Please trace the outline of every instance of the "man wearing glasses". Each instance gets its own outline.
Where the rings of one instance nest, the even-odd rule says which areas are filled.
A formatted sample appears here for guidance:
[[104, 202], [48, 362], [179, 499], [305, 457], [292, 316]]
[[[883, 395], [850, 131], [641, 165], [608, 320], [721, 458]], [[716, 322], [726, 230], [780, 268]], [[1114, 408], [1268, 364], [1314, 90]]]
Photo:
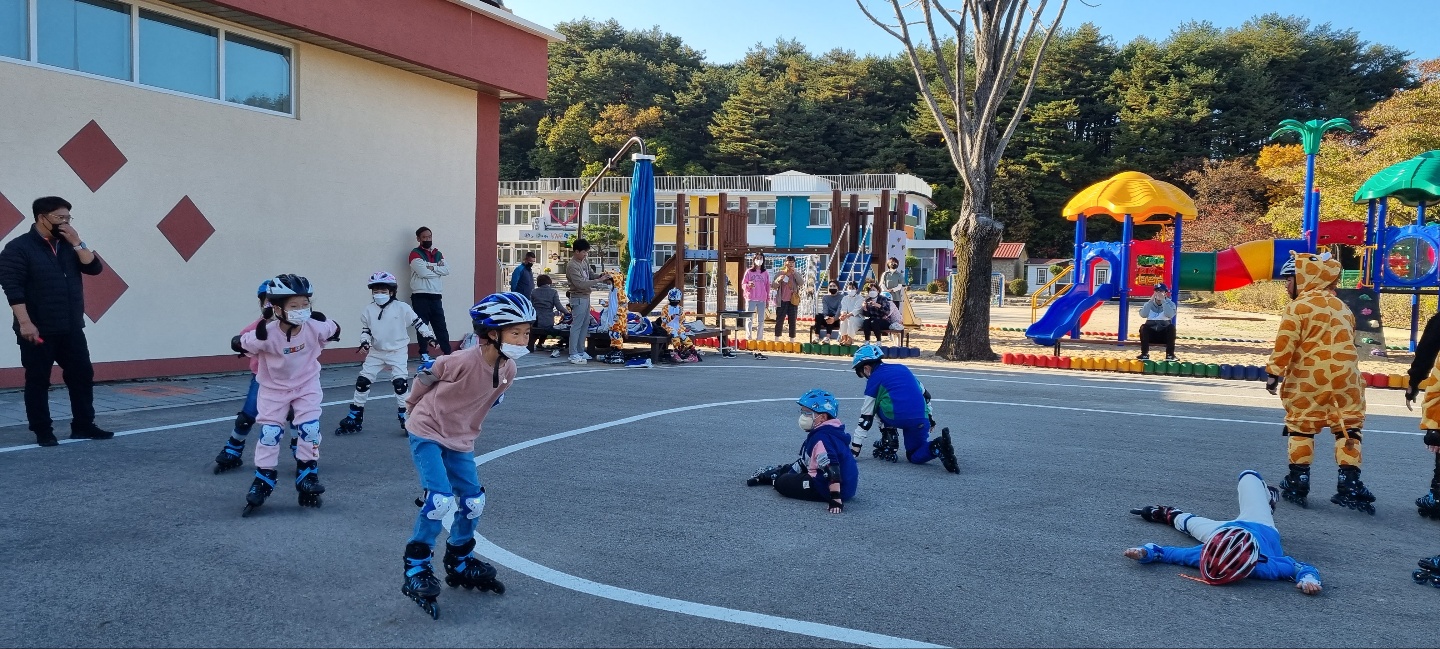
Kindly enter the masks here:
[[98, 275], [103, 269], [100, 261], [71, 225], [71, 204], [58, 196], [35, 199], [32, 208], [35, 221], [31, 230], [9, 241], [0, 252], [0, 285], [11, 307], [25, 375], [24, 399], [29, 426], [40, 446], [57, 446], [48, 404], [51, 368], [57, 363], [61, 368], [72, 406], [71, 439], [110, 439], [114, 433], [98, 428], [94, 423], [93, 370], [84, 331], [84, 301], [81, 274]]

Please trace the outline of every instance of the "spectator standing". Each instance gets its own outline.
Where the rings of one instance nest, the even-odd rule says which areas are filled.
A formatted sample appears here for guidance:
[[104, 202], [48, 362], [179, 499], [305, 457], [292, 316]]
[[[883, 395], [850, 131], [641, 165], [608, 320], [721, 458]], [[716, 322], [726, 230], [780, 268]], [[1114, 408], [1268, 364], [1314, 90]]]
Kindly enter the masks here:
[[1141, 352], [1139, 356], [1140, 360], [1149, 360], [1149, 348], [1151, 344], [1163, 344], [1166, 349], [1166, 361], [1176, 361], [1174, 350], [1176, 335], [1176, 327], [1173, 321], [1176, 314], [1176, 304], [1168, 298], [1168, 290], [1164, 284], [1156, 284], [1150, 299], [1142, 303], [1138, 313], [1145, 320], [1140, 329]]
[[423, 226], [416, 230], [417, 246], [409, 253], [409, 264], [411, 271], [411, 306], [418, 316], [429, 324], [442, 354], [451, 353], [450, 340], [443, 310], [442, 290], [443, 286], [442, 278], [449, 275], [450, 271], [441, 252], [433, 244], [433, 235], [430, 229]]
[[770, 275], [764, 266], [765, 262], [764, 256], [756, 253], [751, 267], [746, 272], [742, 280], [742, 287], [744, 291], [748, 306], [754, 313], [752, 320], [747, 326], [746, 334], [753, 340], [763, 340], [764, 326], [769, 300]]
[[775, 336], [778, 341], [782, 332], [782, 327], [788, 317], [790, 342], [794, 342], [801, 287], [799, 274], [795, 267], [795, 256], [785, 256], [782, 268], [776, 273], [771, 285], [776, 293], [776, 315]]
[[572, 314], [572, 320], [569, 333], [569, 361], [573, 364], [585, 364], [591, 358], [585, 351], [585, 345], [591, 318], [590, 297], [599, 279], [608, 275], [593, 272], [587, 262], [590, 245], [586, 239], [578, 237], [572, 246], [571, 258], [567, 263], [565, 272], [569, 288], [567, 294]]
[[110, 439], [114, 433], [98, 428], [94, 423], [93, 388], [93, 368], [84, 331], [84, 304], [82, 275], [99, 275], [103, 264], [71, 225], [71, 203], [54, 196], [36, 199], [32, 204], [33, 228], [8, 242], [0, 253], [0, 282], [14, 316], [13, 324], [25, 373], [24, 401], [29, 426], [40, 446], [57, 446], [48, 401], [52, 365], [58, 364], [69, 393], [72, 408], [71, 439]]
[[510, 291], [523, 295], [528, 299], [532, 297], [535, 286], [535, 278], [533, 274], [533, 267], [536, 262], [536, 254], [532, 251], [527, 251], [524, 256], [523, 263], [516, 267], [511, 276], [510, 283]]
[[904, 297], [903, 293], [906, 285], [905, 274], [905, 269], [901, 268], [900, 261], [894, 257], [890, 257], [887, 262], [887, 266], [880, 278], [880, 291], [890, 293], [891, 299], [898, 303], [902, 303]]

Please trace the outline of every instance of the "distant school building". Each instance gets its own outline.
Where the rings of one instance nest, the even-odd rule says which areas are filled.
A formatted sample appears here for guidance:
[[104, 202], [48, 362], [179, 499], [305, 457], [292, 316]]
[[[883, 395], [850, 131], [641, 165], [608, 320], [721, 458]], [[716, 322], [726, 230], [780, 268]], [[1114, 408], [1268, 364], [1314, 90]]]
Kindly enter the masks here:
[[[8, 240], [31, 228], [30, 202], [41, 195], [60, 195], [73, 203], [74, 226], [107, 266], [104, 275], [85, 279], [89, 345], [100, 380], [242, 369], [246, 364], [229, 351], [229, 338], [258, 315], [255, 290], [263, 278], [289, 272], [309, 276], [317, 290], [315, 308], [351, 325], [368, 297], [366, 277], [382, 269], [402, 277], [402, 297], [408, 294], [406, 260], [417, 226], [431, 227], [452, 271], [445, 284], [445, 305], [453, 323], [495, 286], [500, 103], [546, 97], [548, 44], [562, 36], [482, 0], [0, 0], [0, 238]], [[0, 343], [0, 386], [22, 383], [18, 346]], [[358, 326], [345, 326], [343, 342], [325, 360], [352, 359]]]

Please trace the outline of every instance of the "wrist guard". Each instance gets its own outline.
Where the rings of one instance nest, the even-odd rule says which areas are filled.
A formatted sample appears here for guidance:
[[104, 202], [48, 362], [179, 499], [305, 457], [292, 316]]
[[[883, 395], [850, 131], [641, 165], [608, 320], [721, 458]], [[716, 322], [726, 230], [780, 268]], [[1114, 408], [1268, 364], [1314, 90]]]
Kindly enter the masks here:
[[1440, 430], [1428, 429], [1423, 436], [1423, 441], [1426, 446], [1440, 446]]
[[840, 499], [836, 498], [831, 498], [828, 502], [828, 506], [833, 509], [837, 509], [843, 512], [843, 503]]

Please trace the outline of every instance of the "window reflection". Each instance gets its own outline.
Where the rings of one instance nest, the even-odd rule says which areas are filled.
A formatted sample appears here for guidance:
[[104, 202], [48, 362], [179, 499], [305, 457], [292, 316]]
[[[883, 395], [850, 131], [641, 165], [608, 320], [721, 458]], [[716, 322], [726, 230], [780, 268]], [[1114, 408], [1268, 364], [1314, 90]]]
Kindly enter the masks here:
[[131, 79], [130, 22], [130, 9], [128, 5], [107, 0], [38, 0], [38, 28], [39, 62], [50, 65], [125, 80]]
[[0, 0], [0, 56], [28, 60], [29, 56], [29, 43], [28, 0]]
[[291, 113], [290, 51], [286, 48], [227, 33], [225, 46], [226, 68], [226, 100], [237, 103], [284, 113]]
[[140, 10], [140, 82], [144, 84], [211, 98], [219, 98], [217, 30], [146, 10]]

